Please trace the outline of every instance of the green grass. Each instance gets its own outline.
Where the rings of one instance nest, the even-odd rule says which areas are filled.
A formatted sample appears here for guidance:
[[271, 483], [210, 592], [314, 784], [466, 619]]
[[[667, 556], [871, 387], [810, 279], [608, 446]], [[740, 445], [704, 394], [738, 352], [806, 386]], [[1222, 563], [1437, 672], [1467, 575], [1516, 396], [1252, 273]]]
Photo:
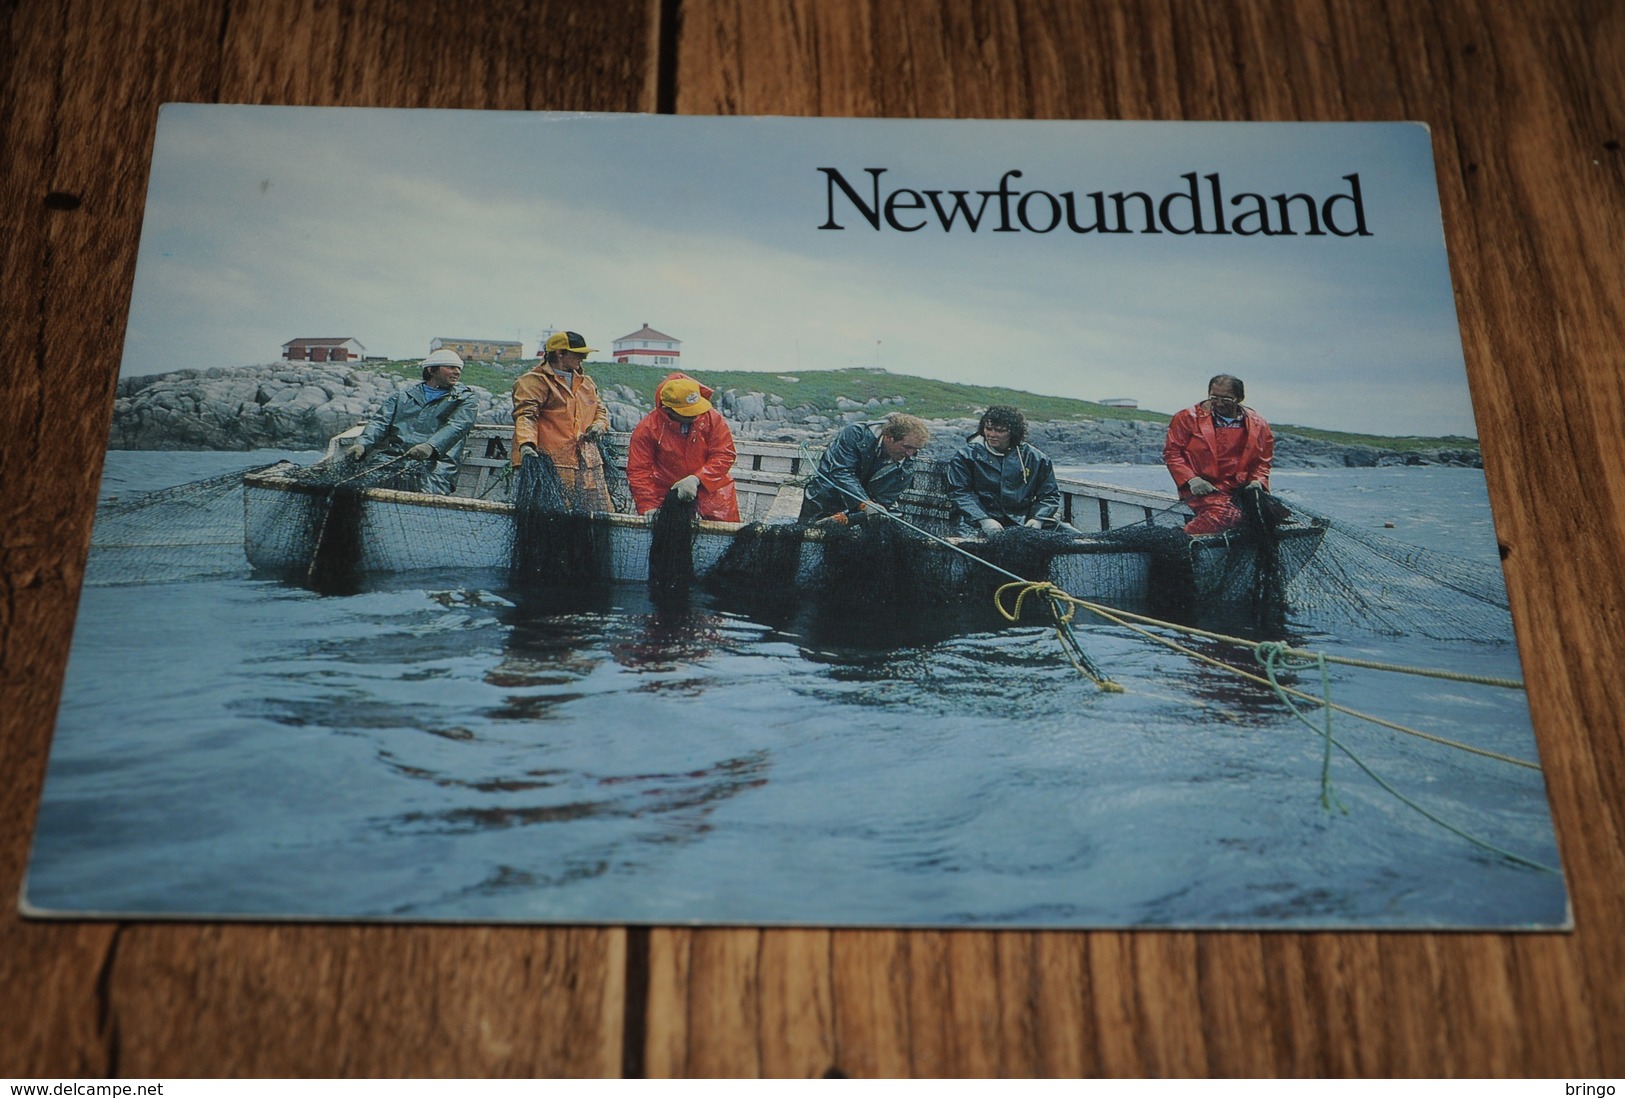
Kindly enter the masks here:
[[[1015, 404], [1033, 421], [1129, 420], [1165, 424], [1171, 417], [1154, 411], [1108, 407], [1093, 402], [1038, 394], [1016, 389], [948, 382], [860, 367], [781, 374], [752, 371], [704, 371], [702, 381], [715, 389], [778, 395], [790, 406], [806, 405], [833, 411], [838, 395], [858, 402], [902, 396], [904, 410], [929, 420], [975, 416], [991, 404]], [[1377, 436], [1299, 427], [1287, 424], [1271, 424], [1275, 431], [1343, 445], [1362, 445], [1400, 451], [1446, 448], [1477, 451], [1478, 440], [1456, 436], [1431, 438]], [[652, 401], [654, 388], [672, 368], [590, 361], [585, 368], [601, 388], [626, 384]], [[468, 363], [462, 381], [498, 393], [510, 391], [515, 377], [537, 364], [534, 358], [504, 369], [480, 363]], [[416, 360], [370, 365], [397, 376], [415, 380], [420, 374]]]
[[1477, 452], [1479, 447], [1478, 439], [1462, 436], [1442, 436], [1436, 437], [1367, 435], [1272, 423], [1272, 430], [1278, 434], [1285, 433], [1340, 445], [1365, 446], [1394, 451], [1413, 451], [1437, 449], [1452, 449]]

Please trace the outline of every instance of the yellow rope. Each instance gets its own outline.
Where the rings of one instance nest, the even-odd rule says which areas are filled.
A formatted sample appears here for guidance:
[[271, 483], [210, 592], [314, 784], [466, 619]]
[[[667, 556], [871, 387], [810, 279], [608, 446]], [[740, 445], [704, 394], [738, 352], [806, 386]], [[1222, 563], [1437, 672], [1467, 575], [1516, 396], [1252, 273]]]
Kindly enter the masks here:
[[[1069, 661], [1082, 674], [1106, 692], [1125, 693], [1124, 688], [1092, 666], [1070, 628], [1070, 623], [1075, 617], [1077, 608], [1064, 598], [1065, 592], [1051, 583], [1020, 581], [1001, 586], [995, 593], [995, 605], [1001, 615], [1011, 622], [1019, 620], [1027, 594], [1039, 594], [1047, 599], [1054, 619], [1057, 638]], [[1003, 592], [1011, 588], [1020, 588], [1013, 609], [1006, 610], [1002, 601]]]
[[[1523, 690], [1526, 684], [1518, 680], [1496, 677], [1472, 675], [1444, 670], [1355, 659], [1327, 654], [1323, 657], [1328, 662], [1359, 668], [1392, 672], [1465, 683]], [[1122, 623], [1128, 620], [1137, 621], [1198, 637], [1250, 648], [1257, 647], [1257, 643], [1248, 639], [1199, 629], [1074, 598], [1063, 591], [1061, 595], [1078, 606]], [[1282, 653], [1303, 659], [1316, 660], [1322, 657], [1320, 653], [1285, 646]]]
[[[1040, 592], [1054, 602], [1069, 603], [1068, 622], [1078, 606], [1168, 648], [1250, 681], [1346, 715], [1401, 733], [1491, 759], [1539, 771], [1539, 764], [1402, 725], [1277, 683], [1135, 625], [1132, 621], [1147, 622], [1179, 632], [1247, 647], [1257, 653], [1267, 647], [1251, 641], [1175, 624], [1075, 598], [1050, 582], [1023, 582], [1002, 585], [995, 593], [995, 607], [1007, 620], [1016, 621], [1027, 593]], [[1272, 650], [1296, 658], [1318, 661], [1321, 655], [1275, 643]], [[1408, 673], [1463, 680], [1452, 673], [1405, 668]], [[1014, 607], [1006, 611], [1003, 602], [1004, 593], [1013, 588], [1019, 589]], [[1345, 661], [1326, 655], [1325, 662], [1341, 662], [1363, 667], [1364, 661]], [[1508, 685], [1509, 680], [1486, 680], [1492, 685]]]

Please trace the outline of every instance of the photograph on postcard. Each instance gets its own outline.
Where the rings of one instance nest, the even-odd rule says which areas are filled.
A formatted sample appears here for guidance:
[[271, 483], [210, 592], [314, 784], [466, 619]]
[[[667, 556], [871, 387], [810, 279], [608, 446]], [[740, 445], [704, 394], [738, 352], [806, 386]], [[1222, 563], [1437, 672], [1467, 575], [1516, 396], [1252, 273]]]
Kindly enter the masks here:
[[160, 114], [99, 504], [22, 904], [30, 916], [1018, 928], [1565, 929], [1569, 910], [1473, 420], [1427, 128], [1413, 123], [1170, 123], [694, 117], [170, 104]]

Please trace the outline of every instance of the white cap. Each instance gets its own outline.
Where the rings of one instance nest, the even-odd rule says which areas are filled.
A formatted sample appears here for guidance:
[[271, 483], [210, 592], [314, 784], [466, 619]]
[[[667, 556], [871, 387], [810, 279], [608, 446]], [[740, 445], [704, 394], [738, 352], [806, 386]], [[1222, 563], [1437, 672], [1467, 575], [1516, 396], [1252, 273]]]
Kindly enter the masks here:
[[433, 352], [420, 363], [421, 368], [430, 368], [448, 366], [454, 366], [460, 369], [464, 366], [464, 362], [456, 352], [446, 348], [442, 348]]

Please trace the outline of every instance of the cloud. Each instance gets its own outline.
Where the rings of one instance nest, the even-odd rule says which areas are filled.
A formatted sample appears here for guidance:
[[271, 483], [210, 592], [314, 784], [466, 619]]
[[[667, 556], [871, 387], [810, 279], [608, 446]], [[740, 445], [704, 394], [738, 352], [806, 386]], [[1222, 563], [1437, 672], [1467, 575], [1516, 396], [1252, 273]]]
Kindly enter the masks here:
[[[602, 349], [646, 322], [681, 339], [691, 368], [784, 370], [857, 365], [1091, 399], [1123, 395], [1167, 412], [1199, 398], [1211, 373], [1244, 376], [1253, 400], [1271, 419], [1375, 433], [1473, 433], [1449, 286], [1424, 142], [1404, 127], [1221, 127], [1070, 123], [901, 123], [227, 107], [165, 109], [155, 159], [122, 372], [266, 362], [295, 336], [355, 336], [375, 355], [419, 356], [434, 336], [521, 339], [531, 353], [542, 327], [571, 327]], [[1370, 239], [1225, 239], [1138, 235], [1014, 234], [819, 230], [826, 187], [817, 165], [890, 163], [898, 186], [917, 180], [996, 185], [999, 165], [1021, 163], [1034, 182], [1163, 180], [1194, 164], [1278, 175], [1291, 188], [1363, 163], [1372, 216], [1384, 230]]]

